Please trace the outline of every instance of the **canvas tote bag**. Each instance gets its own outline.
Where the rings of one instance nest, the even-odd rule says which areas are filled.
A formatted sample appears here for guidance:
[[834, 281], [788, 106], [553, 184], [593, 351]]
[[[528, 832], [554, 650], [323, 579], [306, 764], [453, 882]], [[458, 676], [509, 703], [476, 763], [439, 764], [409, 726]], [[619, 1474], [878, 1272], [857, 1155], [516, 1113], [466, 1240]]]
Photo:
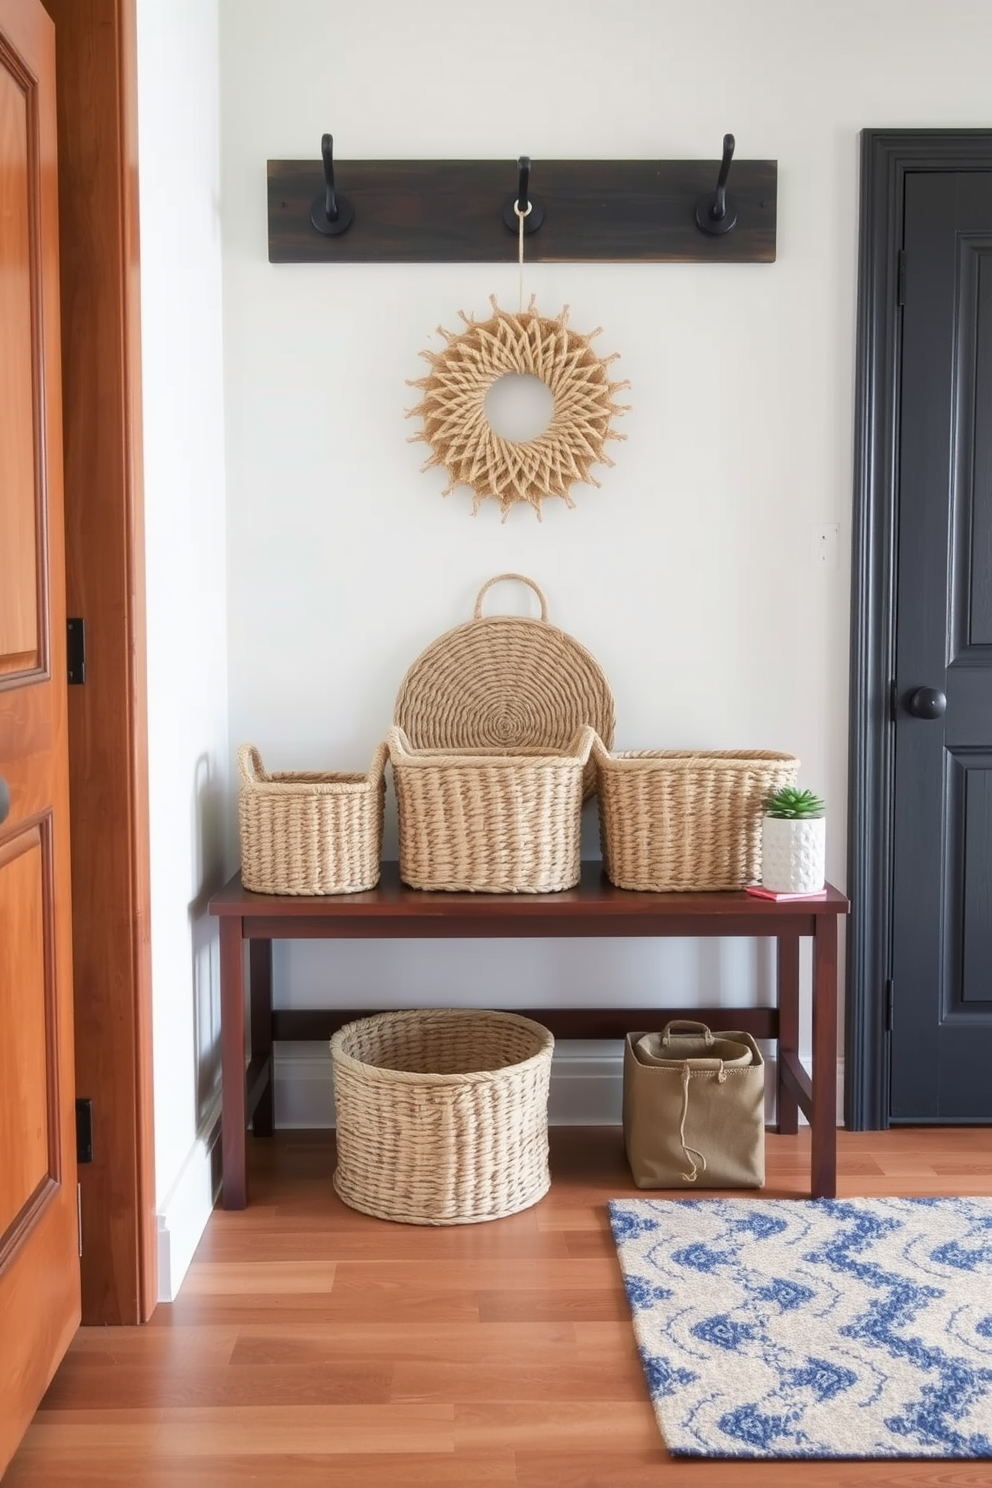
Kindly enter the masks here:
[[735, 1031], [713, 1033], [705, 1024], [678, 1020], [668, 1023], [661, 1033], [628, 1033], [625, 1043], [623, 1086], [623, 1129], [628, 1161], [638, 1188], [759, 1187], [764, 1183], [764, 1061], [751, 1035]]

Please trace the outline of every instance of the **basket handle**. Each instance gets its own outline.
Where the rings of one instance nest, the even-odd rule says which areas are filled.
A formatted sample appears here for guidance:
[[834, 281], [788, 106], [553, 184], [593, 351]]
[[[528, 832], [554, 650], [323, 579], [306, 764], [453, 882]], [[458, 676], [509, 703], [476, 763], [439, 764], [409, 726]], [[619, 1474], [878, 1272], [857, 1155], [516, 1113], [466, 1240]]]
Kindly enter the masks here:
[[538, 597], [541, 608], [541, 614], [540, 618], [542, 622], [548, 622], [548, 608], [545, 595], [538, 585], [528, 577], [518, 573], [504, 573], [492, 577], [480, 590], [476, 600], [473, 618], [477, 620], [482, 618], [482, 600], [487, 591], [495, 584], [504, 580], [516, 580], [529, 586]]
[[256, 746], [247, 744], [241, 746], [238, 751], [238, 765], [242, 782], [246, 785], [255, 785], [266, 779], [266, 772], [259, 752]]
[[670, 1043], [675, 1029], [679, 1029], [685, 1032], [691, 1030], [694, 1035], [703, 1035], [708, 1046], [714, 1043], [714, 1037], [709, 1027], [705, 1023], [689, 1020], [671, 1020], [662, 1031], [662, 1042], [665, 1046]]
[[396, 758], [405, 759], [410, 757], [412, 748], [409, 738], [401, 725], [392, 724], [388, 730], [385, 745], [390, 763]]
[[584, 767], [587, 763], [594, 748], [600, 742], [598, 734], [593, 726], [587, 724], [581, 726], [574, 739], [571, 749], [578, 757]]
[[387, 742], [383, 741], [377, 745], [366, 779], [370, 783], [378, 783], [383, 780], [386, 763], [388, 759], [389, 751]]

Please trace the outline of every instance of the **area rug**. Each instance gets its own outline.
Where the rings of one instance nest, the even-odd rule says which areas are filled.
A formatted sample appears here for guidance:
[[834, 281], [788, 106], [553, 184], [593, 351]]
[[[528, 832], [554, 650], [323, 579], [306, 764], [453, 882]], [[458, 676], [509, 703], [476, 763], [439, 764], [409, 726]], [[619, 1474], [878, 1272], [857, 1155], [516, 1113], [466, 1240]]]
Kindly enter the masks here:
[[796, 1200], [716, 1199], [610, 1201], [611, 1222], [649, 1392], [666, 1446], [675, 1455], [730, 1458], [992, 1458], [992, 1198]]

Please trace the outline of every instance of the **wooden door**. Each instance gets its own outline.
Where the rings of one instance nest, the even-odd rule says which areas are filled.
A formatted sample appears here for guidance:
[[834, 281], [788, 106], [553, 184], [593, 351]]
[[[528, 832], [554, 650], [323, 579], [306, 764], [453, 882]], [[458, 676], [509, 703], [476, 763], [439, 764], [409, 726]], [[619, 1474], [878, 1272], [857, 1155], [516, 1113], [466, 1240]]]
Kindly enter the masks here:
[[0, 1116], [0, 1472], [6, 1467], [80, 1320], [74, 1117], [68, 774], [59, 330], [54, 27], [38, 0], [0, 0], [0, 778]]
[[897, 563], [890, 1112], [893, 1121], [992, 1122], [992, 170], [908, 171], [904, 199], [904, 299], [900, 391]]

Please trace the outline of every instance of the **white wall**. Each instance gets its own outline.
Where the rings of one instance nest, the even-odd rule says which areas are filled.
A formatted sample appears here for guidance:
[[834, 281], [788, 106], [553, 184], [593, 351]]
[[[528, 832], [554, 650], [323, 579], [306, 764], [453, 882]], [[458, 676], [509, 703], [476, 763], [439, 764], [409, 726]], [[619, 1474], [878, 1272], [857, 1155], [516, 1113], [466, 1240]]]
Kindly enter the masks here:
[[[795, 752], [802, 760], [801, 780], [828, 798], [828, 877], [845, 884], [848, 647], [859, 129], [988, 124], [992, 10], [985, 0], [612, 0], [505, 0], [499, 7], [465, 0], [375, 0], [344, 7], [318, 0], [220, 0], [231, 744], [254, 741], [269, 768], [364, 768], [388, 724], [402, 674], [426, 643], [469, 615], [476, 590], [494, 572], [531, 573], [549, 594], [552, 618], [597, 655], [617, 695], [618, 747], [765, 747]], [[515, 266], [268, 264], [265, 160], [318, 157], [323, 131], [333, 132], [337, 157], [500, 158], [531, 154], [539, 194], [541, 158], [713, 158], [730, 130], [740, 157], [778, 159], [778, 261], [772, 265], [542, 265], [527, 270], [527, 289], [549, 315], [568, 303], [576, 330], [605, 327], [596, 350], [622, 353], [613, 372], [632, 381], [614, 470], [601, 469], [602, 489], [578, 488], [576, 510], [547, 502], [542, 523], [524, 506], [503, 524], [492, 501], [473, 519], [467, 491], [442, 500], [443, 475], [419, 472], [426, 447], [408, 443], [421, 348], [441, 346], [435, 326], [457, 327], [458, 310], [485, 314], [490, 293], [516, 307]], [[284, 945], [276, 956], [277, 999], [284, 1005], [462, 1002], [488, 1004], [647, 1002], [659, 989], [684, 1001], [763, 998], [771, 968], [763, 947], [629, 943]], [[812, 530], [839, 524], [838, 564], [828, 571], [811, 566]]]
[[149, 747], [155, 1134], [160, 1300], [174, 1296], [210, 1211], [214, 1195], [212, 1156], [219, 1120], [219, 1008], [216, 924], [204, 913], [208, 897], [226, 878], [228, 772], [226, 563], [221, 284], [218, 15], [215, 0], [138, 0], [138, 62], [144, 480], [146, 519]]

